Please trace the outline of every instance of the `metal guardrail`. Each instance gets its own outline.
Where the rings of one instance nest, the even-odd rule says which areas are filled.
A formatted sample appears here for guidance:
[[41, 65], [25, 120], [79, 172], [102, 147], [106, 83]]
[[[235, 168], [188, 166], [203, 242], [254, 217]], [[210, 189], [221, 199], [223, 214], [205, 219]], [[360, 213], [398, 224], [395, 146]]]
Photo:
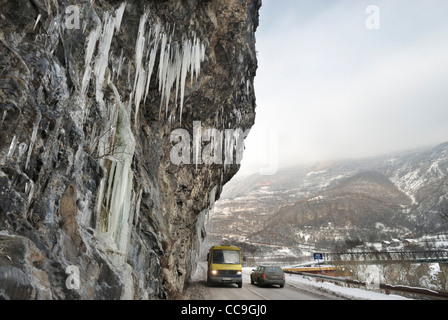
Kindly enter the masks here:
[[[413, 287], [400, 285], [396, 285], [384, 284], [380, 283], [378, 288], [387, 291], [394, 291], [398, 292], [405, 293], [415, 294], [438, 299], [448, 300], [448, 292], [446, 291], [426, 289], [426, 288]], [[286, 273], [294, 274], [298, 274], [319, 279], [334, 282], [339, 282], [347, 284], [369, 287], [373, 286], [375, 284], [371, 283], [371, 284], [364, 282], [341, 277], [336, 277], [323, 275], [319, 275], [305, 272], [291, 271], [285, 270]]]
[[413, 250], [409, 251], [376, 251], [359, 252], [355, 251], [351, 252], [329, 252], [323, 253], [324, 259], [326, 261], [347, 261], [370, 262], [400, 262], [404, 261], [423, 262], [448, 262], [448, 250]]
[[315, 273], [325, 274], [337, 272], [342, 272], [343, 268], [342, 267], [328, 266], [323, 265], [319, 267], [310, 267], [290, 268], [283, 268], [283, 271], [287, 273], [294, 273], [298, 272], [305, 273], [312, 273], [317, 274]]

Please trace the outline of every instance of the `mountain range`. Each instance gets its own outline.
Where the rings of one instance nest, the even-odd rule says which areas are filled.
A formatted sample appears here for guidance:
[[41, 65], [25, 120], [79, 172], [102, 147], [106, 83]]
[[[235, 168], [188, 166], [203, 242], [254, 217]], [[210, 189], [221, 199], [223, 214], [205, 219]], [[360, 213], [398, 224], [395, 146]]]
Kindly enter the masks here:
[[417, 149], [405, 152], [355, 160], [343, 160], [323, 162], [308, 166], [303, 165], [279, 170], [276, 175], [268, 176], [254, 175], [247, 177], [235, 177], [225, 186], [220, 200], [216, 203], [207, 224], [207, 233], [212, 237], [226, 237], [242, 242], [287, 246], [292, 246], [310, 244], [325, 247], [334, 247], [336, 243], [347, 242], [358, 243], [379, 241], [394, 238], [419, 237], [424, 235], [442, 233], [448, 231], [448, 222], [442, 218], [441, 210], [448, 205], [448, 142], [436, 146]]

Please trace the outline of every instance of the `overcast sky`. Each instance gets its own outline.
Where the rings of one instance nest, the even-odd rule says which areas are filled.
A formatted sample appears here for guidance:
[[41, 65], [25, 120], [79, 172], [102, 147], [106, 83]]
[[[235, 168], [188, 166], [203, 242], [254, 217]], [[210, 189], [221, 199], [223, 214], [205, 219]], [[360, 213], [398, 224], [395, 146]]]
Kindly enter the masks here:
[[[241, 169], [242, 174], [263, 170], [266, 174], [277, 166], [299, 164], [332, 159], [365, 157], [448, 141], [448, 1], [444, 0], [355, 0], [264, 0], [260, 13], [260, 25], [256, 33], [259, 69], [255, 81], [257, 101], [257, 112], [256, 123], [246, 141], [246, 148]], [[368, 5], [375, 5], [379, 10], [379, 22], [373, 11], [365, 12]], [[366, 20], [379, 29], [369, 29], [366, 25]]]

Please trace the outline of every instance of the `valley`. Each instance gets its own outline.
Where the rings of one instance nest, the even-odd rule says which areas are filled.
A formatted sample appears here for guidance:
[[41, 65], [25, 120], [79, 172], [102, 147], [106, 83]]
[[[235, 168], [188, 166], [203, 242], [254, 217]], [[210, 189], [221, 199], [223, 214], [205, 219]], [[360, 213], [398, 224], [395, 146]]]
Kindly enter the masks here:
[[236, 177], [227, 184], [206, 221], [206, 245], [218, 243], [225, 238], [245, 248], [248, 259], [258, 262], [268, 260], [295, 263], [306, 260], [313, 251], [343, 251], [358, 247], [370, 249], [381, 250], [383, 245], [393, 239], [399, 239], [401, 247], [406, 239], [414, 239], [414, 246], [428, 247], [437, 240], [428, 241], [428, 236], [435, 240], [439, 234], [443, 238], [448, 231], [448, 222], [442, 218], [441, 210], [448, 205], [448, 142], [436, 146], [394, 154], [358, 160], [342, 160], [280, 170], [273, 176], [254, 175], [247, 177]]

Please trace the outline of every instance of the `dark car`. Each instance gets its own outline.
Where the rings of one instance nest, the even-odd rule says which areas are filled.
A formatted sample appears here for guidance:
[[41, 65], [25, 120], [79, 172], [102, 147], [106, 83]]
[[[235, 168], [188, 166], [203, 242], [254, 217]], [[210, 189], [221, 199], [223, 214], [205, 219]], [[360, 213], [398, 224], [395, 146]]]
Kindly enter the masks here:
[[270, 266], [258, 266], [257, 268], [252, 270], [251, 277], [251, 284], [257, 283], [259, 286], [270, 285], [279, 285], [283, 289], [285, 282], [285, 275], [283, 271], [280, 267]]

